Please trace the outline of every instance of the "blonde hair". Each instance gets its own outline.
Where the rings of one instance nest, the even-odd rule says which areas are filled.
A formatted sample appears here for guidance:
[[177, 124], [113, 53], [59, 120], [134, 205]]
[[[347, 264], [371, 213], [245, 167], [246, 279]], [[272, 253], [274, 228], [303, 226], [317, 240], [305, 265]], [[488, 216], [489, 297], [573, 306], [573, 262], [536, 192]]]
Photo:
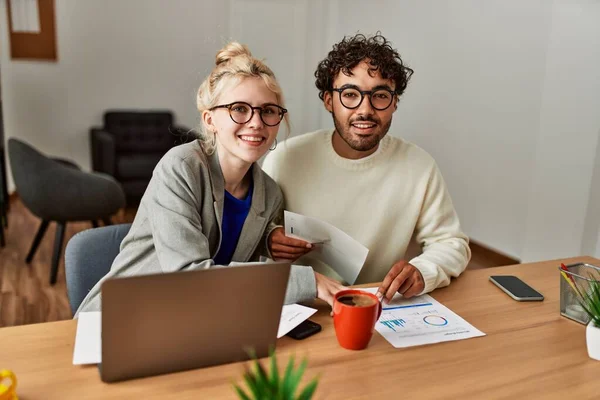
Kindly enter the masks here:
[[[260, 60], [254, 58], [247, 47], [237, 42], [230, 42], [217, 53], [215, 66], [209, 75], [199, 87], [196, 98], [197, 108], [200, 114], [217, 105], [222, 94], [227, 89], [237, 84], [243, 79], [257, 77], [262, 79], [266, 85], [276, 96], [279, 105], [285, 108], [282, 90], [278, 83], [272, 70]], [[212, 154], [215, 149], [215, 133], [207, 129], [202, 121], [198, 130], [202, 145], [207, 154]], [[290, 126], [288, 116], [286, 112], [284, 119], [289, 134]]]

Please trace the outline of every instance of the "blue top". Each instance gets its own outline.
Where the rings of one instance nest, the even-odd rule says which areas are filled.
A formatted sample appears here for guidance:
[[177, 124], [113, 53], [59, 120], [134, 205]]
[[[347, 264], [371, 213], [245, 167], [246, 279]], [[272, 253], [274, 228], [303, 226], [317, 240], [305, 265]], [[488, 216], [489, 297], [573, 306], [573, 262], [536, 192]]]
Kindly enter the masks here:
[[214, 262], [218, 265], [227, 265], [230, 263], [241, 233], [242, 228], [251, 206], [253, 187], [253, 182], [251, 182], [246, 198], [241, 200], [233, 196], [229, 192], [225, 191], [223, 216], [222, 225], [222, 234], [221, 245], [218, 252], [214, 258]]

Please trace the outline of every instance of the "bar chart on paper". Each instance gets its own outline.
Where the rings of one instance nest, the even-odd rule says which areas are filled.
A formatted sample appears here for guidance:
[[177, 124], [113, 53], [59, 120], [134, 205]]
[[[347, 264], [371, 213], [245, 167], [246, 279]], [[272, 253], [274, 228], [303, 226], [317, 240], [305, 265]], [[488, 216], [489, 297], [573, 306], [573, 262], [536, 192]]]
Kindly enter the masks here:
[[[409, 299], [404, 299], [398, 293], [390, 302], [383, 305], [383, 309], [375, 328], [378, 332], [396, 348], [400, 348], [476, 337], [485, 335], [462, 318], [428, 295], [424, 295]], [[374, 293], [377, 288], [369, 288], [364, 290]]]
[[396, 331], [395, 327], [398, 327], [403, 328], [406, 323], [405, 319], [397, 318], [395, 316], [391, 316], [391, 317], [386, 315], [385, 319], [381, 318], [380, 317], [379, 323], [380, 323], [385, 326], [394, 331]]

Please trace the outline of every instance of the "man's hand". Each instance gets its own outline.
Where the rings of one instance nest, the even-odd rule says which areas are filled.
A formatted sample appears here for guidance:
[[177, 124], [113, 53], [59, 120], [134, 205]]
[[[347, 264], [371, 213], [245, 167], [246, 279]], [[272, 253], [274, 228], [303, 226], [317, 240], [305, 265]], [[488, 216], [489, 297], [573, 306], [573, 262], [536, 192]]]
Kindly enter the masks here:
[[312, 250], [312, 244], [302, 240], [292, 238], [285, 236], [284, 228], [280, 227], [274, 230], [271, 233], [268, 240], [269, 249], [274, 260], [280, 260], [293, 261]]
[[332, 308], [333, 306], [334, 297], [336, 293], [347, 288], [337, 281], [319, 273], [315, 271], [315, 277], [317, 288], [317, 298], [326, 301]]
[[377, 295], [378, 298], [385, 297], [386, 301], [390, 301], [396, 292], [400, 293], [406, 298], [412, 297], [422, 292], [424, 288], [424, 280], [420, 271], [414, 266], [403, 260], [402, 260], [393, 265], [393, 266], [387, 274], [378, 290]]

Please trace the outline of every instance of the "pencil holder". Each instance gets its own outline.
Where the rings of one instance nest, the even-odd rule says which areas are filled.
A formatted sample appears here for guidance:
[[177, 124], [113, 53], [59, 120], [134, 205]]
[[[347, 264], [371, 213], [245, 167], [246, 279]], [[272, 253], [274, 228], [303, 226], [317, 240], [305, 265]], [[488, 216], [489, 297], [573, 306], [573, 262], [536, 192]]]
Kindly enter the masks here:
[[591, 280], [588, 277], [590, 272], [596, 273], [600, 272], [600, 267], [585, 263], [578, 263], [566, 265], [566, 270], [559, 267], [558, 269], [566, 274], [567, 280], [559, 274], [560, 284], [560, 311], [561, 315], [568, 318], [585, 325], [589, 322], [589, 317], [583, 308], [579, 303], [574, 289], [567, 279], [571, 279], [574, 284], [583, 292], [588, 292]]

